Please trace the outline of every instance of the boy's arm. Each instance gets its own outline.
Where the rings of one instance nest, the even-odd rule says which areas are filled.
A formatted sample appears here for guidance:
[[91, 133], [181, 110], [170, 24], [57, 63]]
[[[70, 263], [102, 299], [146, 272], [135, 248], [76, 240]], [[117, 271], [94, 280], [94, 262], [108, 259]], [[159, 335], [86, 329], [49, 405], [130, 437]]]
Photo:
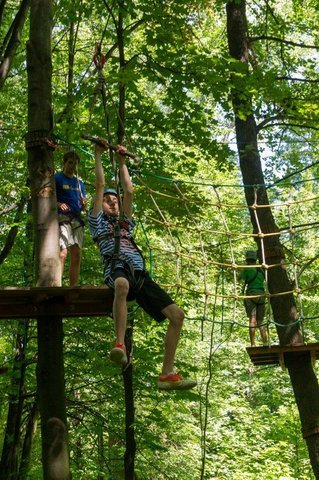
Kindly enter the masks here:
[[95, 195], [93, 207], [93, 215], [97, 215], [98, 212], [102, 210], [103, 198], [104, 189], [105, 183], [105, 179], [103, 167], [101, 161], [101, 157], [102, 153], [107, 149], [99, 144], [95, 144], [94, 156], [95, 160]]
[[123, 154], [127, 151], [125, 147], [118, 145], [117, 148], [117, 155], [119, 166], [119, 173], [121, 185], [123, 189], [123, 198], [122, 207], [124, 215], [129, 219], [133, 218], [132, 217], [133, 203], [133, 187], [132, 183], [127, 167], [126, 162], [126, 158]]
[[82, 211], [85, 210], [87, 203], [86, 193], [85, 189], [85, 185], [83, 181], [81, 180], [79, 180], [79, 193], [80, 197], [81, 209]]
[[247, 269], [242, 269], [238, 271], [238, 279], [239, 281], [243, 281], [246, 282], [247, 274]]
[[59, 175], [57, 174], [54, 175], [56, 191], [57, 205], [58, 210], [63, 213], [66, 213], [70, 211], [70, 208], [68, 204], [64, 202], [61, 202], [59, 198], [59, 192], [62, 187], [62, 184], [59, 178]]

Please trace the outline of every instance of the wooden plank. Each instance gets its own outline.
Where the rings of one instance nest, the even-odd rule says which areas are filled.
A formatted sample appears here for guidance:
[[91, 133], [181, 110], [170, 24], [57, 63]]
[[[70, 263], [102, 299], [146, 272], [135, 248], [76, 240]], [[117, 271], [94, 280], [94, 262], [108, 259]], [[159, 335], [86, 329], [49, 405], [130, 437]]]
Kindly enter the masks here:
[[250, 357], [254, 365], [273, 365], [271, 364], [281, 365], [284, 370], [285, 366], [285, 354], [289, 353], [298, 354], [305, 352], [310, 354], [312, 362], [315, 362], [319, 357], [319, 343], [315, 343], [311, 344], [307, 344], [292, 346], [294, 345], [284, 345], [286, 346], [275, 345], [268, 347], [246, 347], [246, 350]]
[[60, 287], [30, 287], [18, 288], [12, 287], [0, 288], [0, 318], [7, 319], [20, 319], [35, 318], [53, 316], [71, 317], [88, 316], [100, 316], [105, 315], [112, 310], [113, 298], [113, 291], [104, 285], [100, 286]]

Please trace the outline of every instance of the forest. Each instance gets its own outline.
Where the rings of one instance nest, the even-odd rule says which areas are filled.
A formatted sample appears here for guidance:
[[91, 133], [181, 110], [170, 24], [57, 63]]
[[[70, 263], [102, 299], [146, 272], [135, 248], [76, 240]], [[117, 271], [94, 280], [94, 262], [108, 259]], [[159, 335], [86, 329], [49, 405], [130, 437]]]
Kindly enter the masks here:
[[[319, 480], [319, 455], [318, 316], [319, 258], [318, 251], [319, 143], [319, 3], [315, 0], [131, 0], [0, 0], [0, 341], [0, 480]], [[103, 286], [103, 261], [88, 229], [88, 213], [95, 199], [94, 145], [85, 135], [101, 137], [114, 145], [123, 144], [141, 160], [126, 160], [134, 188], [135, 238], [144, 255], [148, 271], [186, 313], [176, 357], [176, 369], [197, 382], [196, 388], [186, 391], [158, 391], [156, 381], [161, 369], [166, 322], [157, 324], [133, 301], [128, 304], [127, 340], [131, 361], [122, 369], [110, 363], [109, 353], [114, 341], [114, 325], [110, 308], [100, 315], [57, 316], [48, 302], [45, 313], [12, 318], [1, 301], [10, 290], [13, 311], [22, 289], [68, 287], [68, 261], [62, 277], [57, 250], [58, 236], [54, 173], [63, 170], [63, 155], [70, 150], [80, 155], [79, 174], [84, 182], [88, 201], [84, 214], [85, 228], [79, 289]], [[287, 351], [272, 361], [256, 365], [251, 357], [249, 324], [244, 305], [245, 293], [240, 278], [247, 250], [258, 250], [258, 262], [265, 272], [266, 298], [264, 323], [269, 338], [267, 352]], [[109, 150], [102, 157], [108, 187], [117, 187], [117, 161]], [[258, 330], [256, 353], [263, 347]]]

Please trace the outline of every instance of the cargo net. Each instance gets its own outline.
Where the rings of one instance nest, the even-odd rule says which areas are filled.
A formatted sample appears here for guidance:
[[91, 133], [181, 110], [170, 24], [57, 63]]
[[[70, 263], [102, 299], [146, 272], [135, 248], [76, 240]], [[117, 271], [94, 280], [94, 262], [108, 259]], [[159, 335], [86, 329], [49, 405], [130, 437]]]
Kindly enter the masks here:
[[[253, 206], [247, 207], [244, 192], [246, 185], [216, 184], [203, 180], [178, 180], [167, 177], [143, 174], [135, 176], [137, 210], [135, 215], [141, 228], [139, 242], [144, 238], [144, 247], [149, 249], [149, 267], [154, 277], [182, 303], [187, 313], [188, 321], [201, 322], [203, 332], [205, 323], [219, 325], [219, 331], [230, 334], [238, 327], [249, 328], [244, 307], [245, 294], [240, 275], [243, 269], [249, 268], [244, 256], [247, 250], [257, 250], [256, 238], [260, 246], [258, 266], [262, 267], [265, 277], [265, 299], [266, 313], [263, 322], [268, 331], [276, 328], [269, 302], [271, 295], [267, 289], [269, 269], [279, 266], [287, 270], [291, 288], [272, 295], [278, 296], [294, 295], [298, 311], [297, 321], [302, 329], [305, 322], [310, 323], [319, 316], [314, 315], [319, 281], [317, 272], [319, 256], [317, 247], [318, 225], [315, 214], [318, 202], [317, 182], [306, 182], [276, 184], [262, 187], [268, 189], [269, 206], [257, 204], [259, 186], [254, 186], [255, 200]], [[283, 253], [280, 264], [266, 264], [265, 240], [268, 235], [279, 237]], [[260, 211], [265, 208], [270, 208], [278, 228], [274, 233], [262, 232], [259, 221]], [[249, 210], [253, 213], [258, 230], [253, 234]]]

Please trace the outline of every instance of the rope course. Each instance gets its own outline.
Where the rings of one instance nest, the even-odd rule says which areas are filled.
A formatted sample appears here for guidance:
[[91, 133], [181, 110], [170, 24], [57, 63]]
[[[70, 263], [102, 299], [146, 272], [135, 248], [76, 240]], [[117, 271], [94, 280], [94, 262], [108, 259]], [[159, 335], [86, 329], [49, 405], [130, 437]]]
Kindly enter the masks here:
[[[195, 297], [201, 305], [202, 314], [192, 319], [210, 322], [248, 327], [242, 305], [244, 299], [257, 297], [244, 295], [242, 291], [242, 283], [237, 279], [241, 270], [256, 267], [243, 263], [244, 250], [254, 248], [255, 239], [260, 239], [261, 261], [260, 265], [264, 271], [267, 284], [269, 269], [280, 267], [287, 269], [291, 282], [291, 289], [277, 293], [265, 293], [268, 302], [266, 326], [284, 326], [275, 322], [272, 318], [269, 302], [270, 297], [282, 297], [294, 294], [298, 308], [298, 318], [295, 323], [300, 323], [302, 327], [304, 321], [315, 317], [306, 317], [304, 303], [310, 304], [319, 286], [318, 281], [305, 283], [300, 277], [303, 266], [310, 259], [305, 257], [303, 250], [305, 244], [310, 247], [309, 254], [315, 254], [315, 239], [318, 234], [318, 222], [302, 222], [315, 207], [318, 199], [315, 190], [302, 192], [289, 184], [282, 187], [277, 183], [274, 190], [269, 189], [271, 200], [269, 205], [257, 204], [258, 186], [254, 186], [255, 202], [250, 208], [257, 226], [256, 233], [248, 233], [251, 229], [246, 203], [241, 192], [235, 195], [229, 193], [233, 186], [217, 185], [212, 182], [192, 182], [159, 176], [140, 173], [136, 174], [137, 200], [148, 195], [153, 207], [143, 211], [143, 222], [161, 233], [161, 238], [152, 245], [153, 257], [157, 257], [156, 262], [175, 265], [175, 277], [172, 282], [166, 284], [166, 288], [176, 289], [178, 295]], [[264, 239], [278, 235], [285, 251], [284, 263], [266, 263]], [[271, 233], [262, 231], [259, 219], [259, 212], [265, 208], [270, 208], [278, 226], [278, 231]], [[214, 290], [219, 275], [222, 279], [221, 288]], [[212, 307], [217, 298], [216, 310]], [[217, 309], [222, 306], [222, 313]], [[220, 312], [212, 315], [213, 311]]]
[[[136, 187], [136, 200], [141, 209], [137, 213], [140, 239], [150, 252], [150, 266], [156, 275], [155, 264], [174, 265], [174, 273], [166, 276], [166, 287], [176, 290], [177, 295], [187, 298], [196, 298], [201, 308], [197, 308], [193, 320], [219, 323], [223, 326], [248, 326], [244, 319], [243, 300], [249, 298], [242, 292], [242, 283], [237, 278], [243, 269], [256, 267], [243, 263], [244, 251], [255, 247], [255, 240], [259, 242], [261, 263], [267, 284], [269, 271], [279, 266], [287, 269], [291, 280], [291, 289], [277, 293], [265, 293], [266, 300], [293, 294], [296, 298], [299, 315], [296, 321], [302, 325], [304, 320], [318, 318], [314, 316], [305, 317], [307, 308], [319, 285], [319, 281], [303, 281], [309, 274], [309, 269], [303, 270], [303, 265], [309, 261], [309, 268], [315, 264], [303, 254], [302, 246], [315, 243], [311, 238], [317, 236], [319, 221], [304, 222], [309, 218], [309, 211], [318, 201], [319, 193], [316, 187], [317, 177], [307, 178], [309, 171], [319, 163], [317, 161], [266, 185], [244, 185], [239, 182], [226, 184], [213, 181], [207, 174], [200, 178], [174, 178], [156, 174], [139, 165], [133, 165], [131, 169]], [[99, 95], [104, 115], [105, 133], [109, 148], [111, 173], [114, 179], [115, 187], [119, 190], [118, 170], [113, 156], [114, 146], [111, 141], [109, 110], [117, 112], [117, 122], [121, 121], [103, 72], [110, 54], [102, 54], [102, 37], [95, 47], [93, 59], [88, 68], [94, 65], [95, 69], [91, 76], [97, 74], [96, 86], [92, 94], [89, 122]], [[279, 237], [286, 254], [284, 264], [266, 263], [265, 238]], [[259, 214], [264, 209], [270, 209], [279, 229], [274, 232], [263, 232], [259, 220]], [[253, 188], [255, 200], [249, 211], [258, 228], [252, 233], [246, 202], [243, 193], [245, 188]], [[259, 204], [257, 194], [259, 188], [267, 189], [271, 204]], [[268, 304], [266, 326], [277, 325], [272, 318]], [[93, 156], [81, 145], [67, 144], [79, 149], [86, 155]], [[126, 142], [133, 151], [131, 139], [126, 135]], [[315, 257], [315, 244], [310, 250]], [[106, 31], [110, 15], [110, 11], [105, 27]], [[298, 181], [292, 178], [298, 174]], [[54, 135], [62, 141], [62, 136]], [[301, 173], [306, 178], [300, 179]], [[311, 181], [314, 188], [309, 187]]]
[[[295, 321], [303, 326], [304, 321], [319, 318], [312, 315], [306, 316], [304, 303], [309, 304], [319, 285], [318, 281], [301, 281], [300, 277], [304, 272], [304, 264], [312, 265], [311, 257], [306, 259], [301, 245], [312, 245], [311, 251], [315, 257], [315, 240], [318, 230], [319, 221], [305, 221], [309, 216], [309, 212], [314, 211], [319, 197], [316, 177], [292, 180], [293, 174], [286, 175], [282, 180], [264, 185], [245, 185], [238, 183], [218, 183], [207, 177], [199, 179], [177, 178], [154, 174], [136, 162], [130, 168], [136, 187], [136, 199], [139, 206], [146, 205], [145, 196], [152, 201], [147, 203], [147, 208], [141, 208], [137, 214], [141, 240], [150, 252], [150, 268], [155, 270], [153, 264], [175, 264], [174, 275], [167, 276], [166, 287], [176, 290], [177, 295], [185, 297], [195, 296], [202, 305], [202, 313], [194, 315], [192, 320], [211, 321], [224, 325], [248, 327], [243, 309], [243, 300], [248, 297], [242, 293], [242, 284], [238, 279], [239, 274], [243, 269], [255, 267], [243, 264], [244, 250], [255, 247], [255, 240], [260, 240], [261, 266], [264, 270], [267, 284], [269, 270], [280, 266], [287, 269], [291, 280], [291, 289], [277, 293], [266, 293], [267, 305], [267, 330], [272, 326], [284, 327], [272, 319], [269, 301], [270, 297], [281, 297], [294, 294], [298, 307], [298, 319]], [[270, 237], [279, 237], [286, 254], [284, 264], [266, 263], [264, 240]], [[263, 209], [270, 209], [279, 228], [274, 232], [263, 232], [259, 220], [259, 213]], [[249, 207], [258, 229], [252, 233], [246, 202], [242, 191], [248, 187], [254, 189], [254, 203]], [[266, 188], [270, 199], [270, 204], [257, 204], [257, 193], [259, 188]], [[119, 184], [114, 160], [111, 161], [112, 173], [117, 189]], [[160, 239], [152, 240], [148, 232], [153, 230], [160, 233]], [[218, 298], [216, 312], [212, 318], [212, 298]], [[220, 288], [215, 291], [216, 279], [220, 275], [222, 279]], [[72, 145], [86, 154], [93, 155], [81, 146]], [[305, 168], [295, 172], [299, 175], [309, 168]], [[105, 64], [100, 61], [100, 72]], [[319, 162], [314, 162], [310, 167], [315, 166]], [[305, 274], [309, 276], [309, 268]]]
[[[177, 179], [156, 175], [136, 165], [130, 172], [135, 176], [134, 182], [137, 186], [136, 196], [138, 205], [145, 203], [139, 199], [146, 195], [151, 201], [152, 207], [143, 208], [139, 213], [138, 223], [142, 234], [142, 239], [151, 253], [150, 258], [150, 266], [153, 270], [153, 263], [174, 264], [174, 277], [170, 276], [171, 282], [166, 283], [166, 288], [175, 288], [177, 295], [196, 297], [202, 305], [202, 314], [198, 316], [202, 322], [207, 321], [219, 322], [215, 312], [211, 321], [211, 311], [217, 312], [222, 310], [221, 325], [247, 325], [239, 320], [244, 317], [243, 310], [243, 301], [246, 297], [242, 290], [242, 284], [238, 279], [239, 273], [245, 268], [255, 268], [255, 266], [243, 264], [244, 251], [254, 245], [255, 240], [259, 240], [261, 261], [267, 285], [269, 270], [283, 265], [274, 263], [266, 263], [265, 247], [264, 240], [270, 237], [279, 237], [285, 248], [286, 254], [284, 266], [288, 271], [291, 279], [291, 289], [278, 293], [265, 293], [268, 303], [266, 328], [276, 324], [271, 317], [269, 302], [270, 297], [282, 297], [293, 294], [296, 298], [299, 315], [296, 323], [302, 323], [305, 318], [304, 312], [303, 299], [318, 288], [317, 282], [304, 285], [299, 278], [299, 271], [305, 260], [297, 245], [301, 238], [314, 231], [318, 222], [303, 223], [294, 220], [295, 216], [304, 220], [303, 214], [295, 215], [299, 210], [315, 204], [319, 196], [313, 193], [300, 199], [298, 193], [303, 184], [301, 180], [294, 181], [293, 177], [309, 170], [317, 165], [317, 161], [309, 165], [289, 174], [271, 184], [263, 185], [219, 184], [208, 178], [194, 179]], [[93, 93], [89, 118], [100, 94], [104, 113], [107, 142], [111, 145], [110, 119], [109, 115], [110, 107], [116, 112], [117, 120], [125, 131], [102, 70], [107, 63], [107, 56], [102, 53], [102, 40], [96, 44], [93, 62], [98, 78], [97, 85]], [[259, 220], [259, 212], [263, 209], [271, 209], [279, 229], [275, 232], [263, 232]], [[252, 234], [243, 190], [248, 187], [254, 188], [255, 201], [250, 208], [258, 230]], [[113, 155], [114, 148], [109, 147], [109, 154], [115, 186], [119, 191], [118, 171]], [[271, 200], [270, 204], [258, 204], [257, 194], [260, 187], [267, 189]], [[146, 238], [148, 230], [160, 231], [160, 239], [155, 235], [156, 241]], [[218, 277], [221, 278], [221, 289], [215, 288]], [[131, 139], [126, 135], [126, 142], [133, 151]], [[290, 193], [282, 195], [287, 186]], [[211, 307], [212, 301], [216, 302], [216, 309]], [[310, 178], [304, 178], [304, 186]]]
[[[175, 265], [175, 277], [170, 283], [166, 283], [167, 288], [176, 289], [177, 295], [194, 296], [202, 303], [202, 314], [192, 317], [194, 321], [198, 320], [248, 328], [242, 304], [245, 298], [249, 298], [242, 293], [242, 285], [238, 280], [238, 274], [243, 269], [253, 267], [242, 263], [245, 249], [254, 248], [254, 240], [260, 239], [262, 261], [260, 265], [264, 269], [267, 284], [268, 271], [279, 266], [286, 268], [291, 279], [291, 289], [277, 293], [265, 293], [267, 301], [272, 297], [281, 297], [292, 294], [296, 297], [299, 315], [295, 323], [303, 324], [305, 320], [315, 320], [317, 316], [305, 316], [304, 300], [310, 301], [309, 295], [313, 295], [319, 286], [318, 282], [301, 283], [299, 277], [305, 263], [312, 263], [311, 259], [305, 257], [299, 244], [309, 244], [308, 238], [317, 236], [319, 221], [303, 222], [314, 208], [319, 197], [316, 193], [316, 178], [286, 182], [293, 174], [285, 176], [283, 181], [265, 185], [219, 184], [208, 178], [200, 179], [177, 179], [149, 172], [135, 165], [130, 169], [135, 178], [137, 204], [144, 204], [141, 198], [148, 196], [154, 208], [143, 209], [137, 213], [143, 241], [151, 253], [150, 265], [153, 270], [153, 263], [170, 263]], [[286, 253], [284, 265], [275, 263], [267, 264], [265, 257], [264, 238], [279, 236]], [[278, 227], [277, 232], [263, 232], [259, 222], [259, 211], [266, 208], [271, 209]], [[254, 216], [258, 231], [252, 234], [247, 212], [247, 207], [242, 191], [248, 187], [254, 188], [255, 200], [250, 208]], [[257, 192], [260, 187], [267, 188], [271, 199], [270, 205], [257, 204]], [[161, 239], [154, 242], [149, 238], [145, 241], [148, 231], [153, 228], [161, 233]], [[217, 298], [221, 321], [216, 314], [210, 315], [212, 298]], [[273, 321], [268, 301], [266, 326], [284, 326]], [[215, 290], [216, 280], [219, 274], [222, 279], [222, 289]], [[310, 191], [306, 187], [311, 181], [314, 186]], [[302, 187], [304, 191], [300, 199]]]

